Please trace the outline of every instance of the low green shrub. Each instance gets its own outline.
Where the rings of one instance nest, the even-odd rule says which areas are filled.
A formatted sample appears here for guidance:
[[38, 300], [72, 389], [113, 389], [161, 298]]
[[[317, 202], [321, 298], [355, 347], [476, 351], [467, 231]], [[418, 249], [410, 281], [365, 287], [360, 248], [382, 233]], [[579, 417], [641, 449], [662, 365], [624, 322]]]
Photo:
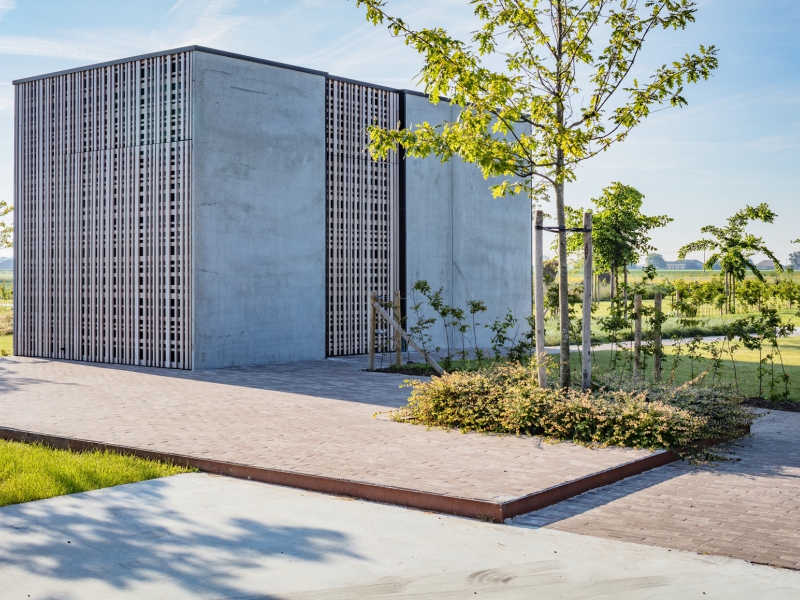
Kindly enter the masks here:
[[733, 439], [741, 435], [742, 428], [750, 425], [756, 417], [729, 388], [700, 386], [696, 381], [680, 386], [633, 384], [621, 385], [609, 380], [590, 392], [537, 387], [536, 372], [522, 364], [493, 364], [481, 371], [448, 373], [427, 381], [408, 381], [404, 384], [412, 390], [406, 406], [390, 413], [392, 420], [438, 427], [499, 434], [538, 435], [555, 440], [570, 440], [579, 444], [656, 449], [681, 449], [698, 440], [711, 439], [718, 440]]

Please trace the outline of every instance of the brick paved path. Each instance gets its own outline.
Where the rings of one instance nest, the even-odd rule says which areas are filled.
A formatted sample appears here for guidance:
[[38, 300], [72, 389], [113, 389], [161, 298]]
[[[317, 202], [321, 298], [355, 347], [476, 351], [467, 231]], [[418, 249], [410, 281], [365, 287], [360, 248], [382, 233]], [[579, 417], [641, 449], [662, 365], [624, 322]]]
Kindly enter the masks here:
[[510, 524], [546, 528], [650, 545], [733, 557], [778, 566], [800, 569], [800, 414], [775, 411], [755, 423], [752, 438], [734, 444], [739, 461], [723, 463], [716, 467], [693, 467], [685, 463], [674, 463], [590, 492], [542, 510], [513, 519]]
[[0, 426], [245, 464], [495, 502], [506, 501], [648, 455], [647, 451], [624, 449], [591, 450], [571, 444], [545, 444], [536, 438], [497, 437], [435, 430], [373, 418], [373, 413], [402, 405], [409, 392], [398, 388], [405, 376], [363, 372], [365, 357], [275, 366], [193, 372], [108, 366], [15, 357], [0, 359]]

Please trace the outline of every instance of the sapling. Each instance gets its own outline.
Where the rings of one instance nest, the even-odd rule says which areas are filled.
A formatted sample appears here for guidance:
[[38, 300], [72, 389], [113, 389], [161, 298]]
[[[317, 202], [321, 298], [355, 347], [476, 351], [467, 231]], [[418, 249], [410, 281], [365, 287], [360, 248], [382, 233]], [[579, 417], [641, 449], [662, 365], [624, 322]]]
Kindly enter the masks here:
[[479, 323], [476, 322], [476, 315], [487, 311], [487, 307], [482, 301], [476, 300], [468, 300], [467, 303], [472, 321], [472, 327], [475, 350], [475, 356], [479, 367], [484, 357], [483, 350], [479, 347], [477, 339], [477, 327]]

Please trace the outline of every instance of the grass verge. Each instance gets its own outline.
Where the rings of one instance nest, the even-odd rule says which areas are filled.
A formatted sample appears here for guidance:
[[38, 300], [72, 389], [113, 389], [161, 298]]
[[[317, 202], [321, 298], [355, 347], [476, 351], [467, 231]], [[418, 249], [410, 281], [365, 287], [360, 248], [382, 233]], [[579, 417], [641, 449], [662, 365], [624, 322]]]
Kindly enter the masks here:
[[193, 471], [189, 469], [146, 459], [104, 451], [76, 452], [54, 449], [38, 444], [30, 444], [0, 440], [0, 506], [15, 504], [157, 478]]

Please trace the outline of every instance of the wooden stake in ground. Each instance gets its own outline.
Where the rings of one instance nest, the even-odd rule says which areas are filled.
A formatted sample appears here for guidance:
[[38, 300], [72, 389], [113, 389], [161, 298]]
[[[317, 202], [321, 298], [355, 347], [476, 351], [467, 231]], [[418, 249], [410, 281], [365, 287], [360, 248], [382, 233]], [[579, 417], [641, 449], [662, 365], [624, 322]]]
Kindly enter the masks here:
[[634, 378], [639, 379], [641, 376], [642, 367], [641, 356], [642, 334], [642, 298], [641, 294], [636, 294], [634, 297], [635, 323], [634, 359]]
[[582, 339], [582, 387], [584, 391], [589, 389], [591, 385], [591, 319], [593, 274], [592, 255], [592, 214], [585, 211], [583, 220], [584, 264], [584, 277]]
[[374, 306], [377, 301], [377, 294], [373, 291], [370, 295], [370, 301], [368, 339], [368, 350], [369, 354], [368, 371], [374, 371], [375, 365], [375, 344], [376, 328], [377, 314]]
[[539, 387], [547, 387], [547, 380], [545, 354], [544, 296], [543, 274], [543, 213], [540, 209], [535, 214], [534, 247], [534, 270], [535, 334], [537, 373]]
[[662, 373], [662, 333], [661, 329], [662, 311], [662, 292], [655, 292], [654, 297], [655, 316], [654, 341], [654, 378], [656, 382], [661, 381]]
[[[397, 367], [402, 365], [402, 337], [399, 328], [395, 327], [394, 330], [394, 342]], [[395, 320], [398, 324], [402, 323], [401, 310], [401, 293], [399, 289], [394, 292], [394, 316]]]

